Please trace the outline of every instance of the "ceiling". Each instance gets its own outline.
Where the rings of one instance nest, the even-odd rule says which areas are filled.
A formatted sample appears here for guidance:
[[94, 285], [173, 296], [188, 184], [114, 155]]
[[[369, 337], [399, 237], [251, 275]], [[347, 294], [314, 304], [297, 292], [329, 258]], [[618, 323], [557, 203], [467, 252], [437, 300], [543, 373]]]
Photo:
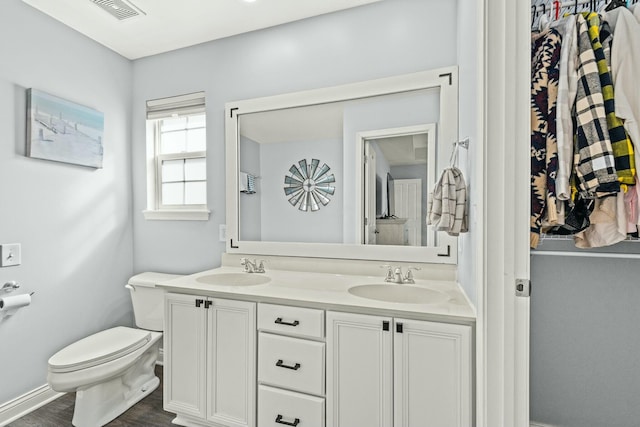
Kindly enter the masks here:
[[[375, 2], [381, 0], [256, 0], [251, 2], [243, 0], [40, 0], [21, 0], [26, 3], [129, 59], [136, 59], [222, 38]], [[128, 6], [135, 11], [133, 16], [120, 20], [108, 12], [123, 12]]]

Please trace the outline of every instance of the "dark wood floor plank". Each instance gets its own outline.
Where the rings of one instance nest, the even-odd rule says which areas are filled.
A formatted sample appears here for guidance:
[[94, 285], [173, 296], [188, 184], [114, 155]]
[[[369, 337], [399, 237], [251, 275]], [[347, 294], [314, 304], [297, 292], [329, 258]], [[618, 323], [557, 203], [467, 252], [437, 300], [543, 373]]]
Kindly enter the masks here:
[[[163, 410], [162, 381], [162, 366], [157, 366], [155, 370], [161, 382], [158, 388], [119, 417], [106, 425], [110, 427], [153, 427], [172, 426], [171, 421], [176, 415]], [[6, 427], [63, 427], [72, 426], [73, 411], [75, 402], [75, 393], [69, 393], [11, 423]]]

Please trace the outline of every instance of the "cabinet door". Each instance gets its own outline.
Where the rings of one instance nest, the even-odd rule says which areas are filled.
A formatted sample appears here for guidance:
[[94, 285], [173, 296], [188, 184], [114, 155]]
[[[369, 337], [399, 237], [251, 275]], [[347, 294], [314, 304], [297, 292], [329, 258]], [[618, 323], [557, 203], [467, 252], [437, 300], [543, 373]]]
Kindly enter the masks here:
[[220, 299], [212, 299], [208, 311], [208, 365], [207, 376], [209, 381], [207, 405], [208, 409], [208, 420], [228, 427], [255, 426], [256, 367], [256, 326], [255, 303]]
[[[164, 409], [168, 411], [191, 415], [202, 419], [206, 416], [206, 357], [206, 321], [207, 311], [202, 303], [204, 297], [167, 293], [165, 297], [164, 368], [163, 388], [164, 394]], [[196, 301], [200, 301], [198, 308]]]
[[395, 319], [394, 332], [394, 427], [468, 427], [472, 425], [471, 404], [472, 400], [471, 381], [471, 328], [467, 326], [411, 320]]
[[392, 336], [389, 330], [391, 319], [383, 317], [333, 312], [327, 312], [327, 402], [327, 427], [391, 427], [393, 422], [392, 407]]

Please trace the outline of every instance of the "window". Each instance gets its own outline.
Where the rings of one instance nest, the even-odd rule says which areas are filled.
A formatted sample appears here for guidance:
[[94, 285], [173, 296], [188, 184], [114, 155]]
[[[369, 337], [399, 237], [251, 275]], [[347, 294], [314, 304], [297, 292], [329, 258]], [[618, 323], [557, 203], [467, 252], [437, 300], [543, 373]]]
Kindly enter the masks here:
[[148, 200], [145, 218], [151, 219], [206, 220], [209, 214], [207, 207], [206, 160], [206, 118], [203, 92], [147, 101], [147, 140]]

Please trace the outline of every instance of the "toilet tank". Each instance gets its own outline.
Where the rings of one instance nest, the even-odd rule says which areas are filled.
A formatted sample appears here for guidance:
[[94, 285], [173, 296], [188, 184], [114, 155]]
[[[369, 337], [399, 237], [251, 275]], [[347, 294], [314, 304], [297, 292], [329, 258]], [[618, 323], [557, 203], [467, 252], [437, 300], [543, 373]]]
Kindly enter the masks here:
[[163, 331], [164, 306], [164, 289], [155, 286], [159, 283], [180, 277], [180, 275], [151, 272], [146, 272], [134, 276], [130, 278], [126, 286], [130, 291], [136, 325], [140, 328], [155, 331]]

